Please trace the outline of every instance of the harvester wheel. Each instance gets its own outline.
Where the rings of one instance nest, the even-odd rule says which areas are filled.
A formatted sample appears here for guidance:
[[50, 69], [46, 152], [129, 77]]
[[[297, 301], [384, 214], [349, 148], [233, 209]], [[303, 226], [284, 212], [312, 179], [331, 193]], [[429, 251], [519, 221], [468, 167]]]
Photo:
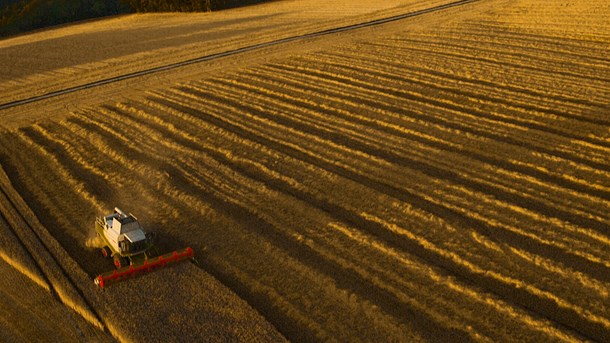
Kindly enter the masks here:
[[121, 258], [119, 256], [115, 256], [114, 259], [114, 263], [116, 268], [119, 269], [123, 266], [122, 263], [123, 262]]
[[101, 253], [104, 258], [110, 258], [111, 256], [111, 250], [107, 247], [105, 247], [101, 249]]
[[129, 263], [129, 259], [122, 257], [118, 256], [114, 256], [114, 263], [116, 268], [119, 269], [123, 267], [129, 266], [130, 262]]

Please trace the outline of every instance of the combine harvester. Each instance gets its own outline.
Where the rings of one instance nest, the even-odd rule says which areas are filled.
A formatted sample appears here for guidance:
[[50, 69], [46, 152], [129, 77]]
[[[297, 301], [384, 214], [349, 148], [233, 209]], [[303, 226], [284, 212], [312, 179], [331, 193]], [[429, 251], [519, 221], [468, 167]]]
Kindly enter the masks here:
[[114, 283], [141, 273], [150, 271], [168, 264], [187, 259], [194, 260], [194, 253], [190, 247], [155, 257], [150, 257], [150, 252], [154, 245], [154, 236], [153, 232], [145, 233], [142, 227], [135, 216], [123, 212], [119, 208], [115, 208], [113, 214], [96, 218], [95, 227], [97, 235], [103, 240], [105, 246], [101, 250], [104, 257], [108, 259], [112, 258], [117, 269], [111, 272], [103, 273], [95, 278], [94, 282], [102, 288]]

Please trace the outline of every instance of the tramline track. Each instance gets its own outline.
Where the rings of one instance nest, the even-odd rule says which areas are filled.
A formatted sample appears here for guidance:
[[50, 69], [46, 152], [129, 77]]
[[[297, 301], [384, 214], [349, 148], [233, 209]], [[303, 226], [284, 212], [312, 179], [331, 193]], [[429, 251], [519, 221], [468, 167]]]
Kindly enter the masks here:
[[446, 4], [391, 17], [330, 29], [276, 40], [214, 54], [204, 56], [184, 61], [148, 69], [126, 74], [60, 90], [49, 92], [45, 94], [11, 102], [0, 104], [0, 110], [7, 109], [55, 97], [108, 84], [135, 78], [160, 72], [174, 69], [194, 64], [213, 60], [261, 49], [287, 43], [314, 38], [320, 37], [332, 34], [355, 30], [384, 24], [405, 19], [443, 10], [475, 2], [480, 0], [461, 0]]

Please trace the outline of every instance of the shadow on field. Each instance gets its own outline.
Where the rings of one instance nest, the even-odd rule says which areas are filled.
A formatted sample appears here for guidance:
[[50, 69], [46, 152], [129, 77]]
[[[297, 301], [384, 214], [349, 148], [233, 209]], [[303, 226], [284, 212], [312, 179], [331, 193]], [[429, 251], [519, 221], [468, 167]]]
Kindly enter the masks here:
[[[150, 26], [146, 28], [138, 28], [117, 30], [113, 29], [87, 33], [76, 33], [60, 37], [5, 47], [1, 49], [0, 55], [11, 61], [10, 78], [16, 78], [24, 77], [33, 73], [41, 73], [63, 68], [143, 53], [158, 49], [172, 48], [209, 41], [226, 39], [238, 35], [244, 35], [251, 31], [263, 32], [275, 26], [269, 24], [269, 20], [279, 14], [271, 14], [216, 21], [203, 20], [187, 24], [183, 24], [176, 26]], [[64, 51], [75, 51], [67, 56]], [[76, 41], [80, 42], [78, 47], [73, 46]], [[119, 46], [115, 42], [122, 42]], [[63, 58], [54, 58], [61, 55]], [[247, 24], [247, 28], [242, 27]]]

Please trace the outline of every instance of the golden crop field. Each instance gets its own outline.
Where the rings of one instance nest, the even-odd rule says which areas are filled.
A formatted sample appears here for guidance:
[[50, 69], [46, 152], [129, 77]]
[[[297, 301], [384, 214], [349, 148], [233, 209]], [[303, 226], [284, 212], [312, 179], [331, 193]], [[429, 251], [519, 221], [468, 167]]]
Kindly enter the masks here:
[[[117, 205], [137, 215], [146, 228], [159, 233], [162, 251], [193, 246], [201, 268], [244, 300], [290, 341], [610, 341], [610, 37], [610, 6], [604, 1], [481, 0], [459, 9], [427, 14], [421, 25], [385, 24], [330, 46], [294, 53], [149, 90], [129, 92], [118, 101], [107, 98], [54, 118], [16, 127], [0, 128], [0, 163], [13, 186], [44, 227], [90, 279], [112, 266], [83, 244], [91, 235], [93, 219]], [[118, 332], [129, 332], [129, 325], [108, 318], [118, 301], [96, 309], [97, 304], [124, 291], [145, 305], [147, 298], [131, 286], [153, 287], [153, 273], [110, 288], [101, 296], [90, 290], [81, 291], [103, 323], [112, 322]], [[246, 340], [278, 336], [262, 324], [249, 334], [245, 323], [236, 337]], [[184, 281], [196, 266], [168, 268], [167, 275]], [[186, 285], [174, 299], [189, 299], [189, 289]], [[195, 327], [209, 321], [193, 319], [182, 326]], [[144, 335], [147, 324], [133, 324]], [[175, 304], [153, 303], [163, 310]]]

